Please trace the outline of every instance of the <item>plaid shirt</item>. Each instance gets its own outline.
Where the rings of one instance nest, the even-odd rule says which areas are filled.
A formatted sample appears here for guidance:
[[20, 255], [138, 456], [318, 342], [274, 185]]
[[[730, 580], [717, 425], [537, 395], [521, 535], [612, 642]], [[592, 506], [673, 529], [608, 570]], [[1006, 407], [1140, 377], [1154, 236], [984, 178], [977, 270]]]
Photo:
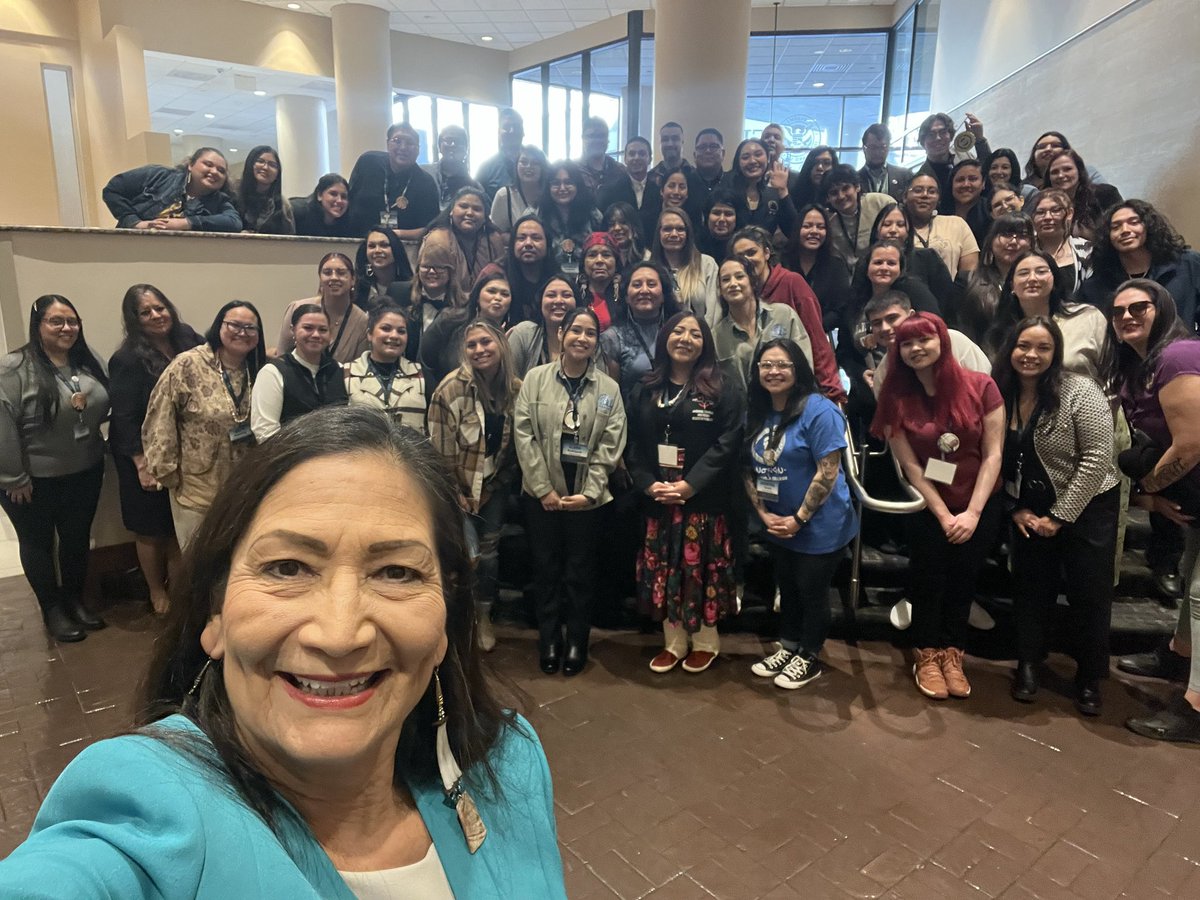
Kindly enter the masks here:
[[471, 373], [461, 367], [446, 377], [433, 394], [428, 411], [429, 436], [432, 443], [454, 470], [462, 494], [469, 499], [482, 502], [485, 497], [511, 482], [517, 470], [512, 433], [512, 409], [505, 413], [500, 447], [494, 458], [494, 465], [487, 473], [485, 411]]

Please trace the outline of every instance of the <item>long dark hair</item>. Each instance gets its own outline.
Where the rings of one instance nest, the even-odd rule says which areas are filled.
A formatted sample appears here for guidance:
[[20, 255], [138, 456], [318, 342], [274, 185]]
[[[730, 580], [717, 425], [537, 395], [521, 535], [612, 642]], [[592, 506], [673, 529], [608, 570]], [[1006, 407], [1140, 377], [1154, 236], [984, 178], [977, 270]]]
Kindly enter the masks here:
[[205, 341], [214, 353], [218, 353], [222, 345], [220, 333], [226, 314], [234, 308], [246, 308], [254, 314], [258, 327], [258, 340], [255, 349], [247, 355], [246, 362], [251, 378], [256, 377], [258, 372], [266, 362], [266, 349], [263, 325], [261, 316], [255, 306], [248, 301], [234, 299], [228, 302], [220, 308], [205, 335]]
[[768, 160], [767, 168], [755, 184], [761, 189], [765, 185], [770, 164], [770, 154], [760, 139], [756, 138], [747, 138], [740, 142], [735, 149], [731, 163], [730, 184], [742, 204], [744, 204], [746, 191], [751, 184], [741, 170], [740, 157], [742, 150], [749, 144], [757, 144], [762, 148]]
[[1036, 165], [1036, 147], [1043, 137], [1051, 135], [1059, 139], [1063, 149], [1067, 150], [1071, 149], [1070, 141], [1059, 131], [1048, 131], [1039, 135], [1034, 141], [1024, 168], [1025, 180], [1038, 186], [1044, 185], [1047, 177], [1046, 171], [1039, 172]]
[[1048, 264], [1053, 280], [1048, 303], [1050, 316], [1062, 315], [1071, 316], [1079, 309], [1069, 310], [1065, 308], [1069, 298], [1061, 272], [1052, 255], [1044, 250], [1030, 249], [1019, 255], [1014, 261], [1004, 281], [992, 325], [985, 336], [985, 351], [990, 355], [1004, 343], [1008, 332], [1014, 325], [1025, 317], [1013, 287], [1014, 275], [1020, 263], [1029, 257], [1036, 257]]
[[1188, 248], [1188, 244], [1167, 218], [1149, 202], [1139, 199], [1128, 199], [1115, 204], [1107, 210], [1095, 230], [1091, 261], [1095, 271], [1104, 273], [1109, 276], [1124, 275], [1118, 252], [1112, 243], [1110, 229], [1112, 218], [1121, 208], [1130, 208], [1142, 221], [1146, 236], [1145, 247], [1150, 253], [1152, 265], [1160, 265], [1177, 260]]
[[[327, 173], [319, 179], [312, 193], [308, 196], [306, 204], [312, 214], [317, 217], [316, 221], [323, 221], [324, 211], [320, 202], [320, 195], [333, 186], [340, 183], [349, 191], [348, 181], [338, 173]], [[341, 219], [350, 214], [349, 203]]]
[[[539, 213], [549, 238], [552, 232], [564, 234], [573, 234], [591, 225], [592, 211], [595, 207], [595, 198], [581, 167], [573, 161], [561, 160], [551, 165], [548, 171], [548, 177], [538, 207]], [[576, 189], [576, 194], [568, 207], [565, 225], [562, 223], [557, 204], [553, 197], [550, 185], [560, 170], [565, 170]]]
[[631, 240], [627, 259], [622, 259], [622, 253], [618, 247], [618, 260], [621, 267], [627, 265], [632, 261], [641, 259], [646, 251], [645, 243], [646, 237], [643, 230], [641, 218], [629, 203], [622, 201], [618, 201], [609, 205], [603, 215], [602, 228], [606, 231], [611, 233], [611, 224], [616, 223], [625, 224], [631, 231]]
[[830, 220], [830, 215], [827, 209], [816, 203], [808, 203], [797, 210], [796, 221], [796, 227], [793, 233], [787, 236], [786, 260], [788, 267], [796, 271], [800, 270], [799, 264], [801, 251], [800, 234], [803, 223], [807, 215], [811, 212], [819, 213], [825, 223], [826, 231], [826, 237], [816, 252], [816, 261], [818, 266], [825, 264], [832, 255], [831, 241], [829, 228]]
[[[500, 789], [487, 755], [512, 720], [494, 699], [474, 648], [472, 573], [457, 500], [457, 490], [440, 455], [421, 434], [393, 423], [380, 411], [352, 406], [322, 408], [295, 422], [286, 424], [276, 437], [247, 456], [223, 484], [185, 554], [181, 576], [171, 582], [172, 602], [143, 687], [138, 723], [142, 732], [192, 756], [230, 780], [240, 798], [279, 835], [286, 820], [303, 825], [257, 766], [239, 738], [237, 724], [225, 686], [220, 662], [205, 676], [208, 659], [199, 638], [212, 617], [220, 613], [233, 557], [263, 502], [286, 475], [307, 462], [332, 456], [375, 454], [407, 472], [428, 503], [446, 609], [447, 651], [438, 669], [444, 697], [451, 748], [465, 772], [477, 766], [487, 788]], [[402, 785], [407, 777], [418, 783], [439, 784], [435, 744], [436, 703], [432, 683], [402, 726], [395, 758], [395, 784]], [[178, 713], [188, 717], [203, 731], [207, 741], [154, 725], [166, 716]]]
[[899, 259], [899, 273], [892, 287], [902, 290], [907, 268], [907, 258], [903, 245], [894, 240], [877, 240], [872, 243], [856, 265], [851, 282], [850, 297], [852, 308], [857, 311], [851, 319], [858, 320], [873, 294], [873, 287], [867, 275], [867, 270], [874, 253], [881, 249], [893, 249], [898, 251]]
[[663, 297], [661, 312], [663, 320], [672, 317], [680, 311], [679, 303], [675, 291], [674, 280], [669, 270], [658, 261], [651, 259], [647, 259], [634, 262], [626, 268], [621, 277], [621, 283], [623, 295], [620, 299], [620, 307], [623, 311], [625, 319], [632, 319], [632, 314], [629, 310], [628, 297], [633, 274], [637, 271], [647, 268], [656, 272], [660, 281]]
[[761, 431], [766, 420], [774, 411], [770, 393], [762, 386], [758, 367], [762, 357], [770, 349], [782, 349], [793, 363], [794, 384], [788, 395], [786, 404], [782, 414], [779, 428], [784, 429], [801, 416], [811, 395], [818, 393], [819, 389], [812, 369], [800, 346], [789, 338], [776, 338], [763, 343], [756, 349], [751, 365], [747, 397], [748, 407], [746, 435], [750, 445]]
[[254, 166], [259, 159], [267, 153], [274, 155], [278, 166], [275, 179], [268, 189], [267, 198], [273, 202], [276, 210], [284, 210], [284, 202], [281, 188], [282, 178], [282, 165], [279, 153], [271, 145], [257, 145], [249, 152], [245, 160], [237, 191], [238, 207], [245, 217], [255, 214], [264, 207], [263, 198], [257, 190], [257, 181], [254, 174]]
[[48, 308], [55, 303], [66, 305], [80, 322], [77, 338], [67, 355], [69, 365], [74, 369], [84, 371], [107, 388], [109, 383], [104, 368], [86, 342], [83, 329], [82, 319], [71, 301], [59, 294], [48, 294], [38, 297], [32, 304], [29, 318], [28, 341], [15, 352], [21, 354], [21, 361], [30, 363], [37, 385], [36, 408], [44, 425], [50, 425], [59, 411], [59, 397], [57, 369], [47, 355], [41, 340], [40, 328]]
[[711, 330], [703, 318], [690, 310], [684, 310], [671, 316], [660, 329], [656, 340], [654, 356], [651, 369], [641, 379], [650, 391], [662, 391], [670, 379], [670, 360], [666, 346], [670, 334], [684, 319], [691, 318], [697, 320], [702, 336], [701, 352], [692, 369], [688, 385], [694, 393], [713, 401], [719, 400], [723, 387], [723, 378], [717, 360], [714, 341]]
[[375, 274], [367, 256], [367, 242], [374, 233], [386, 236], [393, 255], [393, 265], [392, 280], [396, 282], [413, 280], [414, 275], [402, 242], [391, 228], [377, 227], [368, 230], [356, 252], [355, 264], [351, 271], [363, 272], [363, 277], [356, 281], [353, 300], [356, 305], [365, 308]]
[[894, 211], [898, 211], [904, 219], [906, 227], [906, 237], [903, 244], [905, 255], [912, 251], [914, 246], [914, 230], [910, 214], [904, 204], [893, 202], [883, 207], [877, 214], [872, 224], [870, 235], [870, 240], [872, 244], [880, 241], [879, 231], [885, 218]]
[[189, 330], [181, 321], [176, 307], [158, 288], [151, 284], [139, 283], [131, 286], [124, 295], [121, 306], [125, 338], [117, 352], [131, 353], [155, 380], [161, 375], [169, 361], [145, 336], [141, 323], [138, 307], [143, 296], [149, 293], [166, 308], [173, 322], [167, 336], [168, 343], [175, 354], [191, 348], [193, 344], [189, 340]]
[[1049, 368], [1039, 377], [1037, 385], [1037, 402], [1042, 415], [1053, 417], [1057, 412], [1060, 404], [1063, 369], [1064, 341], [1060, 328], [1050, 317], [1032, 316], [1023, 319], [1010, 329], [995, 358], [991, 374], [1005, 402], [1005, 407], [1009, 418], [1020, 398], [1020, 380], [1013, 367], [1012, 356], [1023, 333], [1030, 328], [1043, 327], [1051, 336], [1054, 343], [1054, 350]]
[[1007, 183], [1015, 193], [1020, 194], [1021, 176], [1021, 168], [1018, 158], [1013, 150], [1009, 148], [997, 148], [990, 153], [983, 167], [985, 182], [985, 195], [990, 196], [994, 189], [990, 174], [991, 163], [1000, 157], [1008, 160], [1010, 167], [1010, 175]]
[[[1124, 281], [1107, 301], [1105, 311], [1109, 321], [1099, 367], [1103, 386], [1111, 393], [1119, 393], [1123, 387], [1135, 392], [1150, 390], [1163, 351], [1167, 346], [1179, 340], [1197, 340], [1197, 336], [1179, 315], [1175, 301], [1167, 289], [1151, 279], [1137, 278]], [[1155, 311], [1155, 320], [1151, 327], [1146, 355], [1143, 359], [1127, 344], [1118, 340], [1111, 319], [1112, 304], [1115, 296], [1128, 289], [1141, 291], [1152, 301]]]
[[819, 188], [812, 183], [812, 171], [815, 167], [818, 157], [825, 153], [829, 153], [832, 159], [832, 166], [839, 165], [839, 160], [836, 150], [830, 145], [819, 145], [808, 152], [800, 170], [797, 186], [797, 197], [793, 198], [794, 204], [798, 206], [817, 201]]
[[499, 231], [490, 218], [490, 207], [485, 192], [480, 188], [469, 185], [457, 189], [447, 205], [429, 225], [429, 229], [440, 228], [448, 228], [454, 236], [458, 234], [452, 223], [451, 214], [458, 200], [466, 196], [474, 196], [478, 198], [483, 209], [484, 222], [476, 234], [476, 238], [486, 240], [490, 235]]

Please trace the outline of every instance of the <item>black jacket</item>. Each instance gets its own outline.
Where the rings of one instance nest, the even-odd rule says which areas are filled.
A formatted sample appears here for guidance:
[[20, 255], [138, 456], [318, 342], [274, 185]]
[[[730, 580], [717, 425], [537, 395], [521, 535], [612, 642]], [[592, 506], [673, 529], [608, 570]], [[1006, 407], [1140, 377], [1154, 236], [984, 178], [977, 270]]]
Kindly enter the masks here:
[[[111, 411], [109, 431], [110, 448], [114, 454], [132, 457], [143, 453], [141, 432], [150, 396], [160, 374], [152, 374], [143, 361], [131, 350], [123, 347], [113, 354], [108, 363]], [[203, 343], [203, 338], [187, 325], [183, 325], [184, 349], [189, 349]]]
[[[913, 176], [911, 170], [903, 167], [885, 164], [885, 170], [887, 177], [887, 183], [881, 192], [890, 194], [898, 203], [902, 203], [908, 186]], [[864, 165], [858, 172], [863, 192], [875, 192], [876, 188], [872, 183], [868, 167]]]
[[402, 193], [408, 204], [403, 210], [397, 208], [397, 229], [424, 229], [440, 212], [438, 187], [431, 176], [415, 163], [405, 172], [392, 173], [387, 152], [367, 151], [360, 156], [353, 169], [349, 181], [349, 209], [346, 216], [351, 220], [354, 237], [364, 237], [371, 228], [380, 225], [380, 213], [391, 206]]
[[[1200, 254], [1192, 250], [1186, 250], [1175, 259], [1164, 263], [1152, 265], [1146, 276], [1166, 288], [1174, 300], [1180, 317], [1190, 330], [1196, 330], [1200, 313]], [[1117, 288], [1129, 277], [1123, 270], [1116, 271], [1107, 268], [1096, 270], [1080, 287], [1077, 299], [1105, 310]]]
[[307, 413], [326, 406], [346, 405], [348, 401], [343, 368], [328, 353], [324, 354], [315, 376], [289, 353], [267, 363], [280, 369], [283, 380], [283, 402], [279, 420], [281, 425]]
[[351, 239], [358, 237], [349, 210], [339, 219], [330, 224], [325, 224], [323, 211], [318, 205], [305, 200], [293, 204], [293, 214], [296, 235], [301, 236], [346, 238]]
[[155, 165], [148, 165], [121, 173], [113, 177], [103, 189], [102, 197], [110, 212], [117, 221], [117, 228], [135, 228], [140, 221], [154, 220], [162, 211], [183, 199], [183, 212], [193, 231], [224, 232], [241, 232], [242, 218], [225, 192], [220, 190], [200, 198], [185, 195], [185, 187], [188, 174], [186, 170]]
[[652, 175], [648, 175], [642, 199], [642, 205], [638, 205], [635, 192], [630, 178], [627, 174], [606, 185], [598, 196], [597, 208], [603, 213], [615, 202], [625, 202], [639, 212], [645, 244], [649, 246], [653, 240], [653, 234], [661, 208], [661, 185]]

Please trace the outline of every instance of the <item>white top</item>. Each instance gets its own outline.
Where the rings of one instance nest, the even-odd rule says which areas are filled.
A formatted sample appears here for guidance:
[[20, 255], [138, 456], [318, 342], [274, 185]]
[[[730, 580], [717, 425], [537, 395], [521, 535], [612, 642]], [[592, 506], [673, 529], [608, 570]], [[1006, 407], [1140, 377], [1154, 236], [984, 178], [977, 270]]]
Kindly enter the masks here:
[[454, 896], [446, 877], [435, 846], [431, 842], [430, 847], [423, 859], [410, 865], [385, 870], [357, 872], [338, 871], [348, 888], [360, 900], [410, 900], [415, 897], [424, 900], [454, 900]]
[[523, 201], [519, 190], [514, 186], [504, 186], [499, 189], [494, 197], [489, 217], [500, 232], [511, 232], [514, 223], [526, 214], [537, 214], [537, 203], [540, 198], [533, 198], [533, 204], [527, 205]]
[[[251, 394], [250, 427], [257, 441], [261, 443], [278, 432], [281, 426], [280, 420], [284, 398], [283, 373], [277, 365], [263, 365], [260, 370], [254, 384]], [[290, 355], [316, 377], [318, 366], [308, 363], [294, 349]]]

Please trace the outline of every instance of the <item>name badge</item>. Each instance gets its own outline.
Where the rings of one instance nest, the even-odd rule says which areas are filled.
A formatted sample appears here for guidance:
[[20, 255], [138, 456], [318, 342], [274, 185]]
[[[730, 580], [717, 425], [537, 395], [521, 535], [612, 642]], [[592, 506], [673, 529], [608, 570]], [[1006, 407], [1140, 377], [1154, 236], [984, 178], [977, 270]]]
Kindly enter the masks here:
[[658, 463], [660, 467], [682, 469], [684, 466], [684, 449], [675, 445], [665, 444], [660, 443], [657, 446]]
[[760, 497], [771, 499], [778, 499], [780, 488], [779, 482], [771, 479], [760, 477], [756, 479], [756, 490]]
[[612, 413], [614, 402], [612, 395], [606, 394], [600, 394], [597, 400], [597, 407], [600, 413]]
[[947, 485], [953, 484], [957, 467], [956, 464], [947, 462], [943, 460], [931, 459], [927, 462], [924, 472], [924, 476], [931, 481]]
[[560, 456], [561, 461], [565, 463], [578, 464], [587, 462], [589, 455], [589, 449], [586, 445], [575, 440], [564, 438], [561, 445]]
[[379, 224], [384, 227], [394, 229], [398, 227], [398, 214], [394, 209], [380, 210], [379, 219]]
[[236, 424], [229, 431], [229, 436], [231, 443], [235, 444], [249, 442], [254, 438], [248, 421], [244, 421]]
[[86, 440], [90, 434], [90, 430], [86, 424], [81, 421], [77, 421], [74, 426], [73, 431], [74, 439], [78, 441]]

